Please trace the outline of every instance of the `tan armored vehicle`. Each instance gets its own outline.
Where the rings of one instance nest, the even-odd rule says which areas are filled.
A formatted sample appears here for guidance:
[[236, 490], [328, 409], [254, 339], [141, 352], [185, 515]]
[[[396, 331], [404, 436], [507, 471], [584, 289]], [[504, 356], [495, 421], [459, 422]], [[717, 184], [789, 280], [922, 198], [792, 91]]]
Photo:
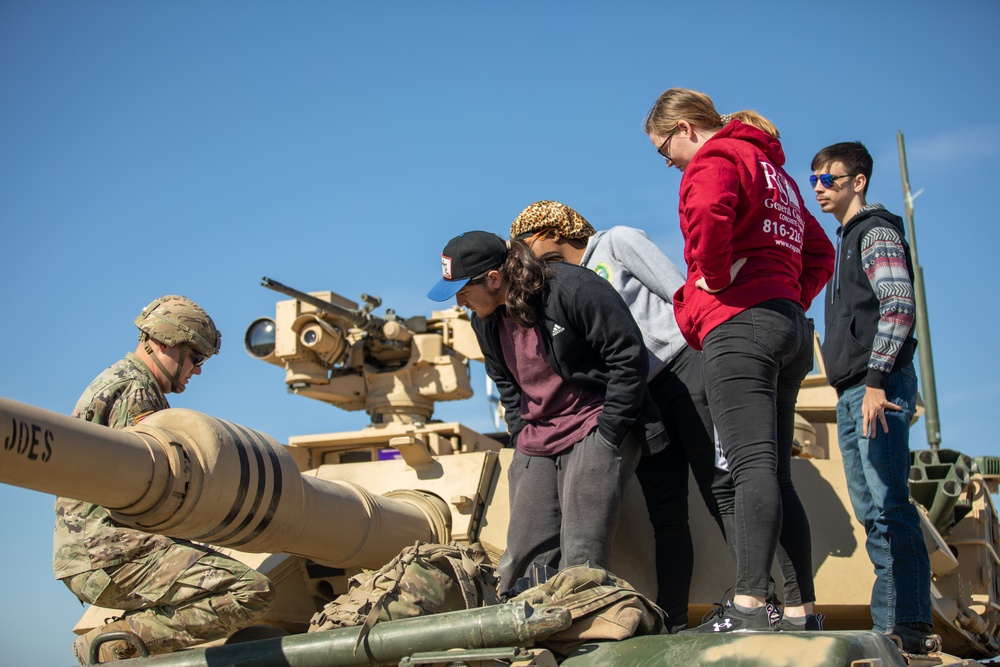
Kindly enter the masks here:
[[[275, 316], [254, 321], [245, 335], [249, 354], [283, 369], [288, 391], [350, 410], [366, 410], [372, 424], [357, 431], [296, 436], [285, 445], [248, 428], [181, 408], [155, 413], [134, 428], [116, 431], [0, 398], [0, 426], [13, 429], [0, 456], [0, 482], [101, 504], [120, 522], [145, 530], [220, 546], [271, 578], [278, 596], [263, 622], [290, 635], [136, 660], [136, 664], [191, 665], [556, 665], [555, 655], [533, 645], [533, 638], [565, 620], [557, 612], [509, 604], [375, 624], [358, 652], [356, 628], [305, 634], [311, 617], [326, 603], [347, 590], [348, 578], [362, 570], [378, 568], [414, 542], [481, 544], [495, 563], [504, 550], [508, 519], [506, 471], [513, 450], [503, 448], [503, 436], [478, 433], [459, 424], [433, 421], [434, 402], [472, 397], [468, 364], [481, 355], [466, 314], [455, 308], [413, 318], [373, 314], [379, 300], [363, 296], [364, 308], [331, 292], [301, 293], [265, 279], [265, 284], [292, 297], [277, 304]], [[904, 665], [908, 662], [887, 637], [870, 631], [869, 598], [874, 576], [864, 546], [864, 531], [852, 516], [836, 439], [835, 392], [827, 385], [817, 343], [817, 361], [799, 396], [794, 480], [811, 519], [818, 608], [826, 615], [825, 632], [727, 635], [660, 635], [586, 644], [561, 663], [565, 665]], [[1000, 477], [996, 459], [976, 460], [947, 449], [914, 452], [910, 491], [919, 508], [933, 572], [934, 631], [942, 637], [943, 650], [911, 664], [968, 665], [1000, 654], [1000, 535], [991, 496]], [[697, 618], [722, 599], [733, 576], [733, 562], [700, 499], [692, 499], [692, 522], [697, 560], [691, 595], [691, 616]], [[652, 536], [638, 484], [632, 484], [615, 546], [613, 572], [655, 600]], [[74, 630], [86, 632], [114, 612], [90, 608]], [[92, 471], [96, 461], [114, 461], [115, 485], [104, 484]]]

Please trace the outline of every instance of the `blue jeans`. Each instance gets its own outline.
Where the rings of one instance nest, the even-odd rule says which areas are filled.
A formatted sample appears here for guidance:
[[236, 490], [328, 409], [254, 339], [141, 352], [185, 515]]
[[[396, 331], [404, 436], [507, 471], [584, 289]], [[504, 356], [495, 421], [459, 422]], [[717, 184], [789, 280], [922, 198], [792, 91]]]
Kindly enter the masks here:
[[871, 612], [875, 630], [883, 631], [898, 623], [931, 622], [930, 579], [929, 557], [923, 540], [918, 512], [909, 501], [908, 475], [910, 466], [909, 447], [909, 429], [916, 403], [917, 381], [913, 365], [909, 364], [890, 374], [884, 384], [887, 400], [900, 406], [902, 410], [886, 410], [885, 415], [889, 428], [887, 434], [878, 423], [875, 438], [864, 437], [862, 403], [866, 388], [862, 385], [844, 391], [840, 396], [837, 407], [838, 433], [849, 493], [856, 518], [864, 525], [867, 534], [866, 547], [876, 575], [871, 598]]
[[791, 456], [794, 433], [795, 404], [801, 383], [812, 364], [812, 325], [796, 302], [776, 298], [747, 309], [711, 330], [703, 341], [705, 380], [711, 413], [735, 484], [735, 545], [737, 565], [736, 594], [765, 597], [769, 594], [770, 570], [776, 555], [783, 575], [785, 605], [794, 606], [815, 601], [809, 522], [791, 478]]

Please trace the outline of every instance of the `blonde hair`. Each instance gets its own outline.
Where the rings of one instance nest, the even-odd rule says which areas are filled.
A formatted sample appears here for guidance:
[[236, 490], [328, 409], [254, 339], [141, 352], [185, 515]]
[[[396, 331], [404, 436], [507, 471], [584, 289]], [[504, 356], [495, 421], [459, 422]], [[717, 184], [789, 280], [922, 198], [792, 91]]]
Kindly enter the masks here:
[[710, 130], [720, 129], [733, 119], [737, 119], [758, 129], [776, 138], [780, 136], [776, 127], [767, 119], [757, 112], [750, 110], [743, 110], [721, 116], [716, 110], [711, 99], [703, 93], [689, 89], [671, 88], [661, 94], [644, 119], [644, 133], [664, 136], [674, 131], [681, 120], [685, 120], [693, 125]]

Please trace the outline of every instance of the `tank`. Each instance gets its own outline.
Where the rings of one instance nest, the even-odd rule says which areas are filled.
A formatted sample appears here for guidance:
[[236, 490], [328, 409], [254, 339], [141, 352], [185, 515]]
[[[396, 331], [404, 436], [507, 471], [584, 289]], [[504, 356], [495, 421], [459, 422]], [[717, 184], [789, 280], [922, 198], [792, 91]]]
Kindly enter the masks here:
[[[495, 564], [504, 550], [509, 511], [505, 469], [512, 456], [504, 434], [481, 434], [458, 423], [433, 420], [435, 402], [472, 398], [469, 364], [482, 358], [467, 315], [458, 307], [403, 319], [391, 310], [376, 316], [381, 300], [362, 294], [360, 305], [330, 291], [304, 293], [266, 278], [261, 283], [291, 298], [278, 301], [274, 315], [251, 322], [244, 339], [250, 356], [283, 369], [286, 391], [348, 410], [366, 411], [372, 423], [358, 431], [300, 435], [283, 444], [253, 429], [186, 409], [169, 409], [150, 415], [139, 426], [117, 431], [0, 397], [0, 482], [101, 504], [120, 522], [146, 531], [212, 544], [267, 575], [275, 585], [276, 602], [260, 622], [286, 635], [132, 660], [138, 665], [503, 665], [790, 664], [801, 665], [907, 665], [891, 640], [870, 630], [869, 597], [874, 575], [864, 547], [864, 529], [853, 519], [837, 442], [834, 390], [828, 386], [817, 337], [815, 364], [797, 399], [795, 481], [810, 518], [818, 609], [826, 615], [825, 632], [728, 635], [658, 635], [589, 644], [560, 660], [533, 639], [569, 621], [564, 609], [510, 604], [375, 624], [361, 654], [353, 650], [358, 631], [353, 628], [306, 633], [311, 616], [347, 589], [349, 578], [365, 569], [376, 569], [415, 542], [481, 544]], [[971, 458], [954, 450], [913, 451], [910, 484], [931, 562], [934, 628], [944, 644], [935, 664], [973, 665], [1000, 653], [1000, 536], [992, 498], [1000, 479], [1000, 458]], [[698, 618], [724, 599], [734, 576], [734, 562], [699, 497], [691, 498], [691, 523], [697, 557], [690, 598], [691, 618]], [[615, 543], [612, 571], [653, 600], [656, 594], [652, 533], [638, 484], [632, 480]], [[73, 629], [85, 633], [116, 612], [91, 606]]]

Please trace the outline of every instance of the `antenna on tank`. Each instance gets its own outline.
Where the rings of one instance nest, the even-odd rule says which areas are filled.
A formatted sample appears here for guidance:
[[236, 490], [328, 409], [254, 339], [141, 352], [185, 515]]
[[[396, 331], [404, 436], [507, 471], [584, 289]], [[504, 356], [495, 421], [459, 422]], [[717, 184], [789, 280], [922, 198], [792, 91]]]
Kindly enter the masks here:
[[923, 188], [914, 195], [910, 191], [903, 133], [898, 129], [897, 136], [905, 210], [906, 227], [914, 275], [913, 285], [916, 314], [915, 320], [918, 358], [920, 366], [921, 394], [925, 408], [925, 423], [928, 443], [931, 449], [937, 449], [941, 442], [940, 426], [928, 315], [922, 268], [919, 264], [913, 214], [913, 201], [923, 192]]

